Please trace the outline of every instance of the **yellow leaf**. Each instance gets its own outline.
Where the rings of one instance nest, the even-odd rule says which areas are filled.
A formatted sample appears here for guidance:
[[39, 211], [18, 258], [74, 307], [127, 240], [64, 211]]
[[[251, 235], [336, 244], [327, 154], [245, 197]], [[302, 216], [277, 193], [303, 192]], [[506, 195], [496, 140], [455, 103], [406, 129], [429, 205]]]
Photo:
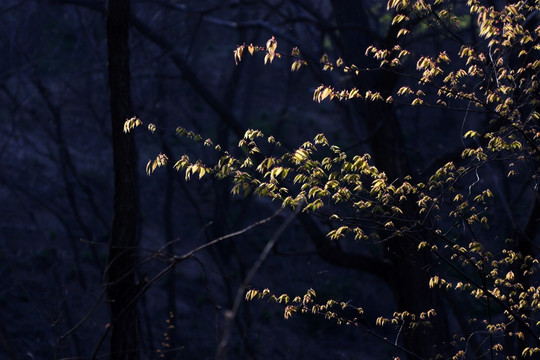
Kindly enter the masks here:
[[234, 52], [234, 57], [236, 65], [238, 65], [238, 64], [241, 60], [244, 48], [245, 48], [245, 45], [241, 45], [237, 47], [237, 48]]
[[331, 94], [332, 94], [332, 89], [326, 86], [320, 95], [319, 102], [323, 100]]
[[327, 64], [329, 61], [328, 56], [326, 53], [321, 57], [320, 62], [323, 64]]

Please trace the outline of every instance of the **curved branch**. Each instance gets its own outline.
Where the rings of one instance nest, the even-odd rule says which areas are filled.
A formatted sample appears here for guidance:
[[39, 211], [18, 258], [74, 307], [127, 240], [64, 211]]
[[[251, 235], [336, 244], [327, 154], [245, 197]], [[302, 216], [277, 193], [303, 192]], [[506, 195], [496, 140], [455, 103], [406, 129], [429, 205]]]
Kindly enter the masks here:
[[319, 228], [313, 219], [308, 214], [299, 214], [300, 222], [306, 232], [313, 243], [319, 256], [324, 260], [330, 263], [341, 267], [363, 271], [382, 278], [386, 280], [386, 275], [390, 267], [384, 261], [366, 255], [346, 253], [332, 243]]

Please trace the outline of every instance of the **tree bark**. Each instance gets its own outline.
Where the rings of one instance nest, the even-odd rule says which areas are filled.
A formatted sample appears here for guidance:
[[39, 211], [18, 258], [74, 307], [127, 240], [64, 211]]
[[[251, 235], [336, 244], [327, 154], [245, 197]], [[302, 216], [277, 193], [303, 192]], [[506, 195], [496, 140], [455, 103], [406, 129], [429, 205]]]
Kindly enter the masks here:
[[129, 0], [109, 0], [107, 10], [108, 81], [109, 79], [114, 171], [114, 186], [115, 190], [113, 219], [109, 246], [108, 265], [106, 273], [108, 299], [111, 321], [110, 359], [139, 359], [139, 339], [136, 306], [135, 302], [129, 304], [136, 292], [134, 268], [136, 260], [137, 221], [139, 210], [136, 175], [136, 160], [133, 136], [123, 133], [123, 125], [126, 119], [132, 116], [132, 108], [130, 88], [129, 50], [128, 46], [130, 9]]

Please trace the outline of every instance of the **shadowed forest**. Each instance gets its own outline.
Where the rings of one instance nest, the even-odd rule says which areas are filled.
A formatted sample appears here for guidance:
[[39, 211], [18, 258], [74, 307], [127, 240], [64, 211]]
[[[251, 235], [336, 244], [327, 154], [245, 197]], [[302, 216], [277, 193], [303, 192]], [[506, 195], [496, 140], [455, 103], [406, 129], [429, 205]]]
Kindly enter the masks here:
[[540, 165], [540, 1], [312, 0], [5, 0], [0, 3], [0, 359], [410, 359], [535, 359], [540, 351], [540, 194], [538, 189]]

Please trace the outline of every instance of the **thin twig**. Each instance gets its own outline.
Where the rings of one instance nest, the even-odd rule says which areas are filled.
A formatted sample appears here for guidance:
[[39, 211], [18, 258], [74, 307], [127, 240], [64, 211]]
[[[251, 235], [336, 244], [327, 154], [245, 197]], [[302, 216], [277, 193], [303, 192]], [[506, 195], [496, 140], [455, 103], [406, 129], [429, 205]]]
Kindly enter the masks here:
[[151, 279], [142, 285], [136, 295], [127, 303], [122, 311], [113, 319], [111, 319], [111, 326], [107, 327], [94, 350], [91, 358], [92, 360], [96, 359], [97, 354], [103, 342], [117, 319], [133, 306], [136, 302], [146, 291], [160, 280], [169, 272], [174, 269], [177, 264], [193, 256], [197, 253], [222, 241], [227, 239], [241, 235], [260, 225], [268, 222], [281, 213], [285, 208], [281, 208], [268, 217], [251, 224], [240, 230], [217, 238], [186, 253], [179, 256], [174, 256], [168, 259], [169, 263], [165, 268]]
[[249, 271], [241, 285], [239, 286], [232, 309], [225, 311], [225, 322], [223, 334], [216, 353], [216, 360], [226, 359], [226, 349], [230, 335], [232, 323], [237, 314], [243, 299], [245, 291], [267, 257], [273, 247], [281, 235], [284, 231], [304, 207], [299, 204], [296, 208], [279, 227], [267, 243], [257, 260]]

